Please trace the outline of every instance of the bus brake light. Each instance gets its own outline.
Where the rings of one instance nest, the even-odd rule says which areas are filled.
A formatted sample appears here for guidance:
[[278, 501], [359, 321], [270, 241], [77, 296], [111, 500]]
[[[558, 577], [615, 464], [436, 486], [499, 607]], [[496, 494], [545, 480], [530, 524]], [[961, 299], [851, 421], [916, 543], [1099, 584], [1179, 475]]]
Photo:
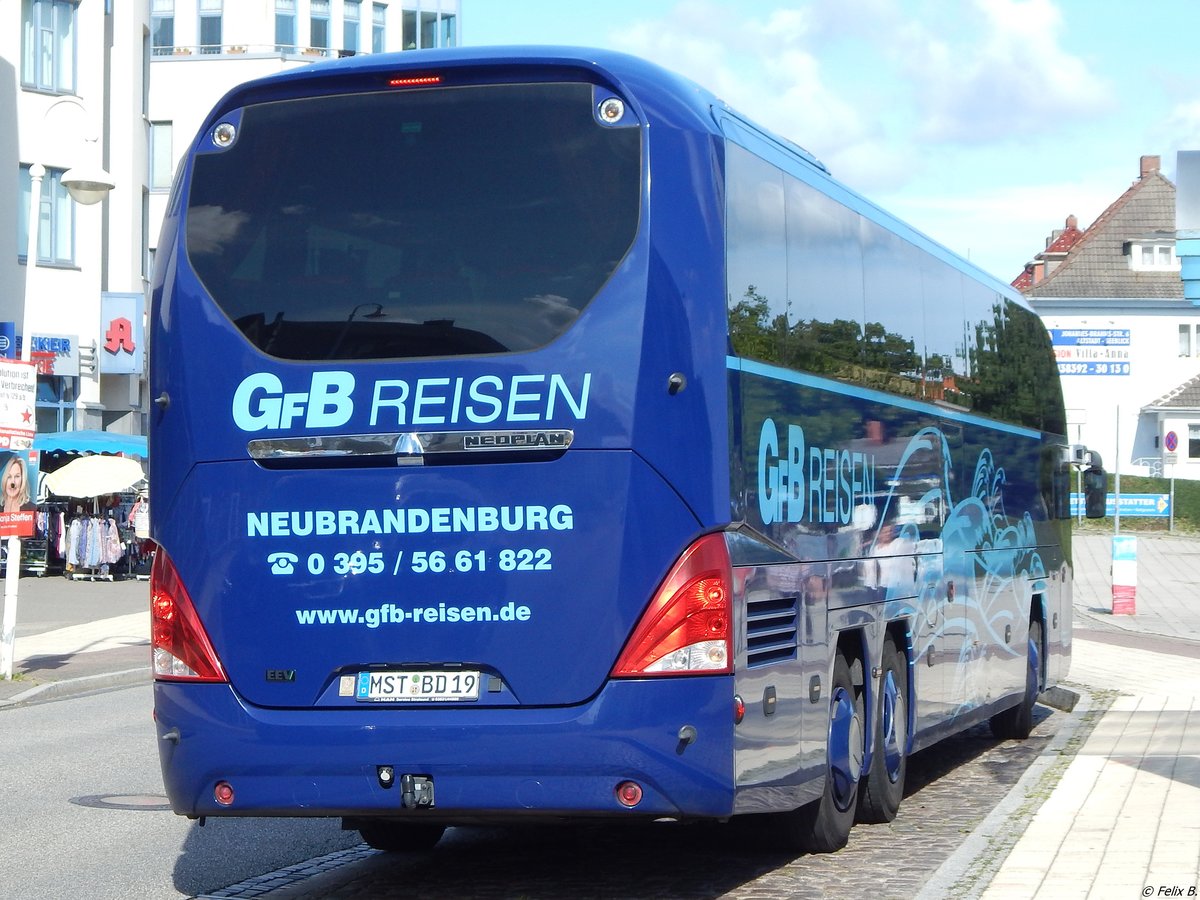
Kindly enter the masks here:
[[389, 79], [388, 84], [391, 87], [427, 86], [440, 84], [442, 80], [441, 75], [420, 75], [418, 76], [399, 76]]
[[155, 679], [182, 681], [227, 682], [225, 673], [175, 567], [162, 547], [156, 550], [150, 578], [151, 629], [153, 672]]
[[702, 673], [719, 674], [732, 672], [730, 604], [732, 595], [732, 573], [724, 536], [711, 533], [697, 541], [682, 555], [661, 586], [639, 622], [612, 672], [613, 677]]

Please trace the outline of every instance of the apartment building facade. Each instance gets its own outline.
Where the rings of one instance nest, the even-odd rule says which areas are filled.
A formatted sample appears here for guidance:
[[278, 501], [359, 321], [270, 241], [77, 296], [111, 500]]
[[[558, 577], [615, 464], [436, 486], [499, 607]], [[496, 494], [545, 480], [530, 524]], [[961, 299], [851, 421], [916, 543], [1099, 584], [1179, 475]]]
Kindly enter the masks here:
[[[0, 220], [12, 223], [9, 252], [0, 254], [0, 354], [16, 358], [25, 344], [39, 366], [37, 412], [38, 433], [83, 430], [145, 434], [148, 406], [145, 376], [144, 317], [159, 228], [175, 166], [209, 108], [229, 87], [253, 77], [356, 53], [453, 46], [460, 41], [460, 0], [7, 0], [0, 0], [0, 167], [13, 175], [0, 180]], [[87, 206], [73, 198], [64, 177], [83, 170], [103, 173], [112, 188], [104, 198]], [[37, 250], [28, 260], [31, 221]]]

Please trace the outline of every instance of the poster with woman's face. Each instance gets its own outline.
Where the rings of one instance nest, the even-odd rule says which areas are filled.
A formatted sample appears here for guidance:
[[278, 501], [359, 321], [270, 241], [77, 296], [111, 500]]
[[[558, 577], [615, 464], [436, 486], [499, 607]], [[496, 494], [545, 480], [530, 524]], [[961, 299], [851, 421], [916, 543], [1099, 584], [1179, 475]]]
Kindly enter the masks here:
[[0, 537], [31, 537], [34, 533], [35, 495], [36, 491], [38, 464], [38, 451], [27, 450], [0, 455]]

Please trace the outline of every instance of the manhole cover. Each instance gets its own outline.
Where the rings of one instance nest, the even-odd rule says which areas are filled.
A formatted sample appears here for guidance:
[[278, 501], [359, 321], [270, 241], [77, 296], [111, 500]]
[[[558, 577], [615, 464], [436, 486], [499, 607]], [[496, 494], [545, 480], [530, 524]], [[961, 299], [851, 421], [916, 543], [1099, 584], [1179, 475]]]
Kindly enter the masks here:
[[106, 794], [102, 795], [93, 795], [71, 798], [70, 802], [77, 805], [90, 808], [147, 811], [170, 811], [171, 807], [166, 797], [162, 795], [146, 794]]

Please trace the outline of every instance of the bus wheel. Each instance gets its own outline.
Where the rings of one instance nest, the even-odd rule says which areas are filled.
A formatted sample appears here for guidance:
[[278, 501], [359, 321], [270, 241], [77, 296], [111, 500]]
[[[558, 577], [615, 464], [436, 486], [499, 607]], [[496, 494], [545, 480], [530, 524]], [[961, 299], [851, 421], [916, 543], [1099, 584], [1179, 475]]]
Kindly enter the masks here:
[[1042, 628], [1040, 620], [1032, 619], [1029, 626], [1029, 636], [1027, 646], [1027, 665], [1025, 694], [1020, 704], [990, 717], [990, 726], [994, 736], [1001, 739], [1027, 739], [1033, 728], [1033, 711], [1039, 693], [1040, 683], [1042, 648]]
[[826, 778], [823, 793], [820, 799], [790, 814], [794, 818], [795, 838], [801, 849], [816, 852], [832, 852], [845, 846], [854, 820], [864, 753], [863, 703], [860, 693], [856, 692], [846, 660], [840, 654], [835, 658], [829, 708]]
[[871, 764], [860, 792], [858, 818], [862, 822], [883, 823], [892, 821], [898, 812], [903, 795], [907, 763], [908, 711], [906, 699], [907, 668], [890, 635], [884, 642], [882, 657], [882, 672], [877, 713], [875, 717], [875, 738]]
[[389, 852], [418, 852], [432, 849], [441, 838], [445, 830], [445, 825], [430, 823], [405, 823], [386, 820], [384, 821], [360, 824], [358, 830], [364, 842], [374, 849]]

